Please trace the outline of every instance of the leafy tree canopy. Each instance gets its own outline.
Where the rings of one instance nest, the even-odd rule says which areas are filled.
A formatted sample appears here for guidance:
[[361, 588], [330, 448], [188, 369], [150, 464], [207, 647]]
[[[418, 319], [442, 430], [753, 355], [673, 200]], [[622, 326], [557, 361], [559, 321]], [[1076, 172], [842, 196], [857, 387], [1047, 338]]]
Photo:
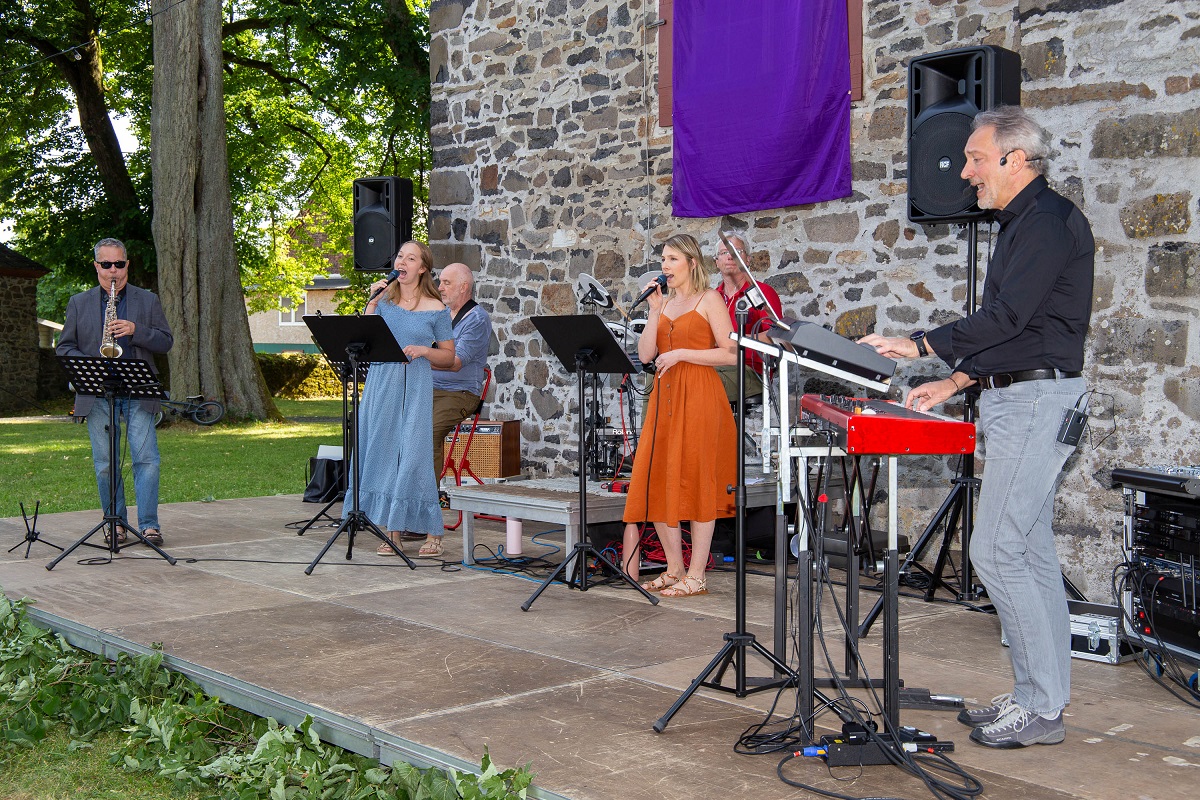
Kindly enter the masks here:
[[[428, 0], [226, 0], [223, 37], [226, 117], [235, 232], [243, 282], [254, 310], [277, 307], [282, 296], [300, 300], [306, 283], [343, 259], [349, 266], [353, 179], [373, 175], [411, 176], [417, 189], [416, 224], [425, 218], [429, 145]], [[104, 235], [125, 239], [134, 263], [133, 281], [153, 285], [149, 156], [152, 66], [150, 4], [144, 0], [8, 0], [0, 12], [0, 218], [13, 220], [13, 247], [52, 270], [40, 291], [39, 315], [61, 320], [68, 294], [94, 281], [89, 255], [91, 245]], [[121, 115], [140, 143], [134, 151], [121, 154], [110, 120]], [[156, 0], [154, 13], [170, 13], [171, 6], [193, 0]], [[358, 286], [367, 276], [349, 275]]]

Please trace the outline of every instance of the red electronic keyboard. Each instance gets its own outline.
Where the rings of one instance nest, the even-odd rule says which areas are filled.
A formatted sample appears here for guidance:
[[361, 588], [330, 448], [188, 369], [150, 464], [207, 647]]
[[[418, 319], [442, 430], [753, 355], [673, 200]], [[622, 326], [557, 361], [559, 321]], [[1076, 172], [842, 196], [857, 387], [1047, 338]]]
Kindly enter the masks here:
[[801, 396], [802, 421], [814, 429], [831, 430], [836, 434], [835, 444], [849, 455], [938, 455], [974, 453], [976, 441], [975, 424], [908, 409], [897, 403], [880, 400], [811, 394]]

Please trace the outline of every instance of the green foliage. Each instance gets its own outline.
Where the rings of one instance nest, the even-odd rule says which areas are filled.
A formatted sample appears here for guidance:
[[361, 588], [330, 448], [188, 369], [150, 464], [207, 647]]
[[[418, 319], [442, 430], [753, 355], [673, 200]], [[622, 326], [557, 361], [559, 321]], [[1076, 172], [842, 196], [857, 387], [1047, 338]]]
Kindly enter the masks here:
[[114, 661], [107, 661], [75, 649], [60, 636], [33, 626], [24, 613], [25, 601], [11, 602], [0, 595], [0, 707], [5, 709], [0, 719], [0, 741], [7, 745], [32, 746], [45, 737], [49, 724], [60, 723], [67, 726], [73, 741], [84, 744], [100, 732], [130, 721], [131, 704], [135, 698], [162, 699], [167, 691], [177, 691], [184, 679], [161, 670], [161, 652], [137, 659], [123, 653]]
[[120, 726], [127, 736], [109, 761], [131, 771], [166, 776], [179, 784], [210, 789], [216, 797], [243, 800], [505, 800], [525, 798], [533, 777], [528, 765], [518, 770], [498, 770], [485, 747], [480, 774], [423, 770], [399, 761], [386, 769], [373, 760], [321, 742], [309, 716], [295, 729], [224, 705], [182, 676], [163, 670], [161, 651], [138, 657], [122, 655], [112, 662], [74, 649], [59, 636], [32, 625], [25, 614], [26, 601], [11, 602], [0, 593], [0, 767], [16, 748], [37, 746], [54, 724], [69, 726], [73, 742], [85, 747], [97, 734]]
[[301, 399], [311, 397], [340, 397], [342, 393], [341, 382], [323, 357], [315, 354], [302, 354], [298, 353], [278, 354], [256, 353], [259, 365], [271, 395], [291, 399]]
[[[223, 35], [225, 103], [236, 250], [252, 311], [278, 308], [281, 296], [299, 300], [306, 285], [350, 255], [353, 179], [375, 175], [412, 177], [415, 187], [414, 225], [422, 230], [427, 213], [427, 177], [431, 163], [428, 124], [430, 106], [428, 0], [247, 0], [225, 4]], [[0, 6], [0, 164], [0, 218], [14, 221], [13, 247], [52, 271], [41, 283], [52, 285], [39, 298], [39, 314], [61, 322], [69, 287], [93, 282], [88, 249], [103, 235], [125, 239], [136, 267], [130, 281], [148, 287], [155, 260], [149, 225], [152, 52], [147, 3], [103, 3], [98, 0], [23, 0]], [[91, 147], [71, 115], [80, 100], [66, 78], [77, 45], [97, 49], [104, 94], [87, 99], [124, 120], [138, 141], [117, 172], [126, 172], [137, 198], [134, 209], [115, 203]]]

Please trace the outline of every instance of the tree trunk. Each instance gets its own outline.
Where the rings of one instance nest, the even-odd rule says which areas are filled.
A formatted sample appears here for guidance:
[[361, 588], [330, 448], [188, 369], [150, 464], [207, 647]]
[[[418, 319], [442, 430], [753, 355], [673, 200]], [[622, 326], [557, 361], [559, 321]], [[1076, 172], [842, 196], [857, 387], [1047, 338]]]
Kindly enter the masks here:
[[280, 419], [255, 359], [233, 239], [223, 96], [221, 36], [222, 0], [197, 0], [187, 3], [153, 0], [154, 76], [152, 94], [151, 137], [154, 207], [153, 232], [157, 252], [160, 296], [176, 339], [169, 357], [172, 396], [199, 394], [223, 400], [231, 416], [264, 419]]

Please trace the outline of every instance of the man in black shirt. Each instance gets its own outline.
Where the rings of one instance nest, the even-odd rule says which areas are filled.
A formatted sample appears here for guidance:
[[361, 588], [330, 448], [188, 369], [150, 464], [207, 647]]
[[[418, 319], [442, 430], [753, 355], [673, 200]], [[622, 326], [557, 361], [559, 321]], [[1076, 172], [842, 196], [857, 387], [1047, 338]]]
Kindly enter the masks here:
[[977, 115], [965, 151], [967, 160], [961, 176], [975, 186], [979, 207], [995, 209], [1000, 231], [988, 269], [980, 309], [961, 320], [897, 339], [871, 334], [860, 341], [893, 358], [937, 355], [952, 369], [950, 377], [913, 388], [904, 404], [919, 411], [929, 410], [975, 382], [981, 386], [979, 428], [986, 445], [986, 464], [969, 556], [996, 609], [1009, 641], [1015, 681], [1013, 691], [994, 698], [987, 708], [963, 710], [958, 719], [974, 728], [970, 739], [985, 746], [1005, 748], [1058, 743], [1066, 738], [1061, 712], [1070, 699], [1070, 621], [1052, 527], [1054, 500], [1062, 467], [1075, 447], [1057, 441], [1064, 413], [1078, 404], [1086, 390], [1081, 374], [1084, 342], [1090, 316], [1095, 245], [1087, 219], [1071, 202], [1050, 189], [1044, 174], [1050, 151], [1050, 136], [1019, 107], [1005, 106]]

